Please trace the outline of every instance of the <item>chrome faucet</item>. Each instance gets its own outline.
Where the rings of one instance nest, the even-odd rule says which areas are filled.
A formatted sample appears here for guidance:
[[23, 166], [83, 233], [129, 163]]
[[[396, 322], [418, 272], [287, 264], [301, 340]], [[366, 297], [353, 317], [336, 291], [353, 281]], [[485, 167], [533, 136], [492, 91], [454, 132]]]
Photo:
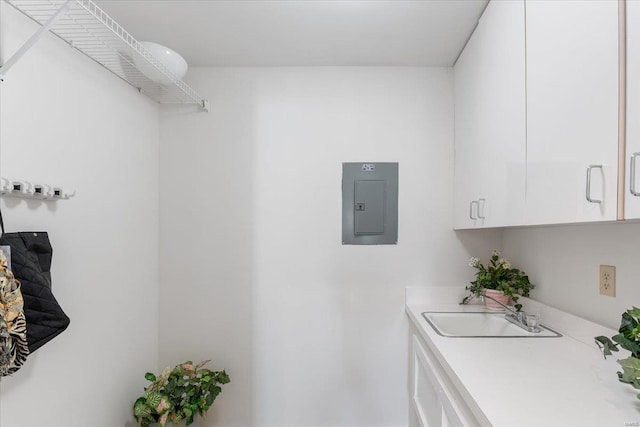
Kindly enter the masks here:
[[519, 327], [533, 333], [538, 333], [542, 331], [538, 324], [538, 317], [535, 315], [529, 315], [522, 311], [517, 311], [510, 307], [504, 304], [492, 297], [483, 294], [483, 298], [487, 298], [495, 302], [499, 305], [505, 308], [507, 311], [505, 314], [505, 319]]

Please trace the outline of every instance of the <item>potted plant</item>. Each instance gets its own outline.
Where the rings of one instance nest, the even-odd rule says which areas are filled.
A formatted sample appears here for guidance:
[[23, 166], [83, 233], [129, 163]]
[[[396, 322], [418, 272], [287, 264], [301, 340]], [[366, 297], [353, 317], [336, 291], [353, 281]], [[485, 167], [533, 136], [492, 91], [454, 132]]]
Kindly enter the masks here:
[[[467, 304], [471, 299], [486, 295], [497, 300], [506, 305], [512, 300], [517, 311], [521, 311], [522, 305], [517, 303], [520, 295], [528, 298], [530, 291], [536, 286], [530, 282], [529, 278], [524, 271], [511, 267], [511, 265], [506, 259], [502, 258], [499, 251], [494, 250], [490, 259], [486, 267], [482, 264], [478, 258], [472, 257], [468, 265], [477, 269], [475, 280], [464, 288], [471, 292], [461, 302], [461, 304]], [[487, 308], [500, 310], [504, 308], [489, 298], [485, 298], [485, 304]]]
[[[617, 374], [620, 382], [630, 384], [636, 389], [640, 389], [640, 308], [633, 307], [622, 314], [621, 324], [617, 335], [610, 338], [603, 336], [595, 337], [596, 343], [603, 353], [605, 358], [615, 352], [619, 351], [618, 346], [628, 351], [632, 354], [628, 357], [617, 361], [622, 367], [622, 372], [618, 371]], [[640, 399], [640, 393], [636, 397]]]
[[151, 373], [146, 373], [145, 378], [152, 383], [146, 387], [143, 395], [136, 400], [133, 407], [134, 416], [139, 426], [146, 427], [156, 423], [160, 427], [165, 427], [168, 422], [178, 425], [185, 421], [187, 426], [192, 424], [196, 415], [204, 416], [221, 390], [221, 385], [229, 383], [230, 379], [225, 371], [213, 371], [202, 367], [210, 361], [206, 360], [195, 365], [190, 361], [177, 365], [172, 369], [167, 367], [159, 377]]

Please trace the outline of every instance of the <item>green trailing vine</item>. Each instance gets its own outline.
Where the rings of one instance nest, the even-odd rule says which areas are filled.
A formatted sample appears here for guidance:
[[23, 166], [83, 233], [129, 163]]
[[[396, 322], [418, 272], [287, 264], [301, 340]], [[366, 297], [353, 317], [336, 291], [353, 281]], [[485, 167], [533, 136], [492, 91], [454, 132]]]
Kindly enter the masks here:
[[[623, 313], [620, 327], [617, 334], [610, 338], [603, 336], [595, 337], [595, 342], [601, 350], [605, 358], [614, 352], [618, 352], [620, 347], [630, 352], [630, 356], [624, 359], [620, 359], [616, 362], [622, 367], [622, 371], [617, 372], [618, 378], [620, 382], [632, 385], [636, 390], [640, 389], [640, 309], [636, 307], [635, 306]], [[640, 393], [636, 396], [640, 399]]]

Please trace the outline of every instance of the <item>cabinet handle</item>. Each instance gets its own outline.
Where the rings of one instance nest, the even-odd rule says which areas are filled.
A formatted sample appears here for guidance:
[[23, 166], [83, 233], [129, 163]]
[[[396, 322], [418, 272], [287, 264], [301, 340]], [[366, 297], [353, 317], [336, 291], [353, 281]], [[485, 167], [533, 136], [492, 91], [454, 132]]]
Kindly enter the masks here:
[[602, 200], [594, 199], [591, 198], [591, 173], [594, 168], [598, 168], [602, 170], [603, 169], [603, 165], [589, 165], [587, 169], [586, 176], [586, 198], [588, 202], [593, 203], [602, 203]]
[[478, 201], [472, 201], [471, 203], [470, 201], [469, 214], [470, 219], [474, 220], [478, 219], [478, 217], [473, 215], [473, 209], [474, 203], [476, 206], [476, 210], [477, 212]]
[[[485, 201], [487, 201], [483, 198], [482, 198], [477, 201], [478, 206], [478, 215], [477, 215], [479, 219], [485, 219], [484, 212]], [[482, 216], [481, 214], [480, 212], [482, 212]], [[482, 210], [481, 208], [482, 206]]]
[[640, 157], [640, 152], [636, 152], [631, 155], [630, 160], [630, 193], [634, 196], [640, 196], [640, 192], [637, 192], [635, 187], [636, 179], [636, 159], [639, 155]]

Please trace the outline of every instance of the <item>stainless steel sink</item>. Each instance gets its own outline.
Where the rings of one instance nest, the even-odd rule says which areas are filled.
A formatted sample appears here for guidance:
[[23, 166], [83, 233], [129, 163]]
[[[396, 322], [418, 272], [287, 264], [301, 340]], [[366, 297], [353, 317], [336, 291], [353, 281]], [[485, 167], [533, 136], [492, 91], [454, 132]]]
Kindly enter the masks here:
[[561, 337], [562, 335], [542, 325], [540, 332], [536, 333], [529, 332], [515, 325], [507, 320], [504, 315], [500, 313], [480, 312], [423, 312], [422, 315], [438, 335], [448, 337], [471, 338], [483, 337], [506, 338], [544, 338]]

